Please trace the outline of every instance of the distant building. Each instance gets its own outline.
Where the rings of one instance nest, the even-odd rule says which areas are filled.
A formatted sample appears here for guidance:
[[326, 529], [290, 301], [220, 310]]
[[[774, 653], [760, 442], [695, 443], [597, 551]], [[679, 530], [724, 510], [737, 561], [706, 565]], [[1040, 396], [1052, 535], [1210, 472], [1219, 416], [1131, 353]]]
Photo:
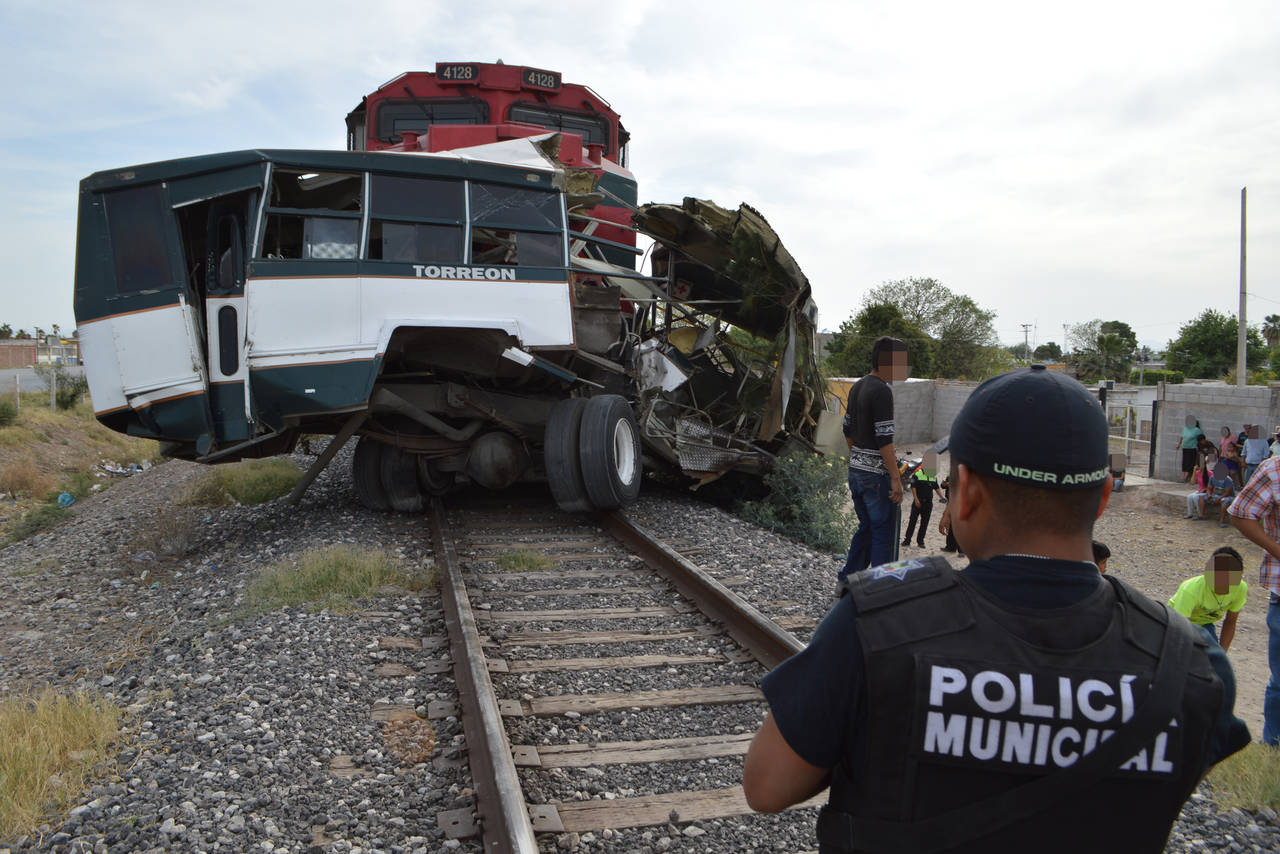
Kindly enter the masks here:
[[52, 335], [48, 335], [38, 341], [31, 342], [36, 348], [36, 364], [61, 365], [81, 365], [80, 357], [79, 340], [62, 338]]
[[33, 339], [0, 339], [0, 369], [24, 368], [36, 364], [37, 354], [37, 342]]

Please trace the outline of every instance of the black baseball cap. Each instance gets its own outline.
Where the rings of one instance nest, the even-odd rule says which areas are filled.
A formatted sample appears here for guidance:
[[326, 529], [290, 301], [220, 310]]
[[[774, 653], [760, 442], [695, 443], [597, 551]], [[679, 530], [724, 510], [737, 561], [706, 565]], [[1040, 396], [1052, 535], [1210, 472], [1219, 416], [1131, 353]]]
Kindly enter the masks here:
[[1045, 489], [1082, 489], [1099, 486], [1107, 477], [1109, 456], [1107, 423], [1100, 404], [1082, 384], [1061, 372], [1049, 371], [1042, 365], [1030, 365], [986, 380], [975, 389], [955, 419], [950, 436], [951, 458], [977, 473]]

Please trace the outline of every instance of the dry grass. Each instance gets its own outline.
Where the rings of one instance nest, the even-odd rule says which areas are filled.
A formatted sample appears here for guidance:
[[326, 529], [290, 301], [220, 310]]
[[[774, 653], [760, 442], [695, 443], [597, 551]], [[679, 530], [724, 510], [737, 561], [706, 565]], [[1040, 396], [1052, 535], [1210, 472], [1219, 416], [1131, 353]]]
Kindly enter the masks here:
[[0, 493], [7, 493], [17, 498], [30, 498], [41, 497], [54, 488], [55, 478], [51, 473], [30, 459], [17, 459], [0, 465]]
[[505, 552], [498, 556], [497, 563], [500, 569], [509, 571], [522, 570], [546, 570], [554, 567], [554, 562], [544, 554], [536, 550], [528, 548], [521, 548]]
[[1229, 757], [1214, 767], [1208, 778], [1217, 799], [1226, 808], [1238, 807], [1253, 812], [1266, 805], [1274, 809], [1280, 808], [1280, 748], [1252, 742], [1243, 750]]
[[16, 510], [0, 528], [12, 540], [46, 528], [61, 518], [40, 504], [56, 489], [81, 497], [93, 483], [88, 472], [103, 459], [122, 464], [161, 461], [158, 442], [119, 434], [101, 425], [93, 415], [91, 403], [82, 402], [67, 410], [49, 410], [47, 394], [28, 393], [21, 396], [21, 412], [14, 424], [0, 428], [0, 492], [20, 494]]
[[328, 609], [339, 612], [350, 612], [356, 609], [358, 600], [376, 595], [389, 586], [413, 590], [423, 589], [431, 583], [431, 579], [415, 575], [382, 550], [360, 549], [345, 544], [303, 552], [296, 566], [290, 562], [283, 562], [270, 567], [250, 586], [246, 596], [249, 613], [259, 613], [283, 607], [308, 605], [314, 610]]
[[247, 505], [263, 503], [287, 494], [301, 477], [302, 471], [288, 459], [277, 458], [264, 460], [250, 460], [213, 467], [193, 484], [178, 502], [190, 506], [225, 506], [235, 503]]
[[161, 506], [153, 511], [146, 524], [140, 527], [130, 543], [130, 553], [135, 554], [148, 551], [161, 559], [178, 559], [188, 554], [196, 543], [199, 533], [198, 512], [170, 506]]
[[11, 839], [34, 831], [37, 826], [65, 812], [77, 803], [95, 769], [107, 756], [119, 733], [120, 708], [102, 698], [84, 694], [65, 696], [47, 691], [37, 695], [8, 697], [0, 701], [0, 839]]

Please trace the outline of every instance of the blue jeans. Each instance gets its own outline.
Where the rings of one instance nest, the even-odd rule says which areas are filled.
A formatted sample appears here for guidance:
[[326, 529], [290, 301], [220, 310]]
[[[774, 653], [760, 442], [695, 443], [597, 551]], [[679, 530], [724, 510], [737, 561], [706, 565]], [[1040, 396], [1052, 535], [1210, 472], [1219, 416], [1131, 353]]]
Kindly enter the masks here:
[[890, 482], [888, 473], [880, 474], [850, 469], [848, 479], [858, 525], [852, 538], [845, 566], [838, 575], [841, 579], [853, 572], [890, 562], [893, 556], [893, 546], [896, 539], [894, 505], [890, 499]]
[[1260, 464], [1245, 464], [1244, 483], [1247, 484]]
[[1262, 740], [1265, 744], [1280, 745], [1280, 596], [1271, 592], [1266, 622], [1268, 629], [1268, 658], [1270, 677], [1264, 692], [1263, 714], [1264, 720]]

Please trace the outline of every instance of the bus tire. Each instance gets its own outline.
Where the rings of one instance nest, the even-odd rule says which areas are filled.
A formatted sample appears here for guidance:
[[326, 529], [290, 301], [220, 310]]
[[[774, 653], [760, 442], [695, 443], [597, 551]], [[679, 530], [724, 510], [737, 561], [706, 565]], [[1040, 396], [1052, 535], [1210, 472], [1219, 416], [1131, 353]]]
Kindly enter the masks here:
[[614, 510], [631, 503], [638, 497], [643, 473], [638, 426], [630, 406], [623, 397], [616, 395], [602, 395], [588, 399], [583, 412], [580, 431], [580, 458], [583, 481], [590, 503], [599, 510]]
[[383, 448], [380, 464], [381, 482], [391, 508], [397, 512], [412, 513], [421, 513], [425, 505], [424, 497], [418, 482], [418, 468], [414, 456], [395, 446], [388, 445]]
[[352, 464], [352, 484], [358, 500], [365, 508], [378, 512], [387, 512], [392, 509], [382, 485], [380, 467], [383, 444], [362, 436], [358, 441], [354, 453]]
[[583, 412], [587, 402], [580, 398], [569, 398], [557, 402], [553, 407], [547, 422], [544, 443], [544, 459], [549, 487], [556, 502], [563, 511], [574, 513], [588, 511], [592, 509], [585, 490], [580, 460], [579, 438]]
[[424, 455], [418, 455], [416, 460], [418, 481], [420, 488], [426, 495], [435, 496], [443, 496], [453, 489], [455, 481], [455, 476], [453, 472], [441, 471], [437, 462], [433, 459]]

